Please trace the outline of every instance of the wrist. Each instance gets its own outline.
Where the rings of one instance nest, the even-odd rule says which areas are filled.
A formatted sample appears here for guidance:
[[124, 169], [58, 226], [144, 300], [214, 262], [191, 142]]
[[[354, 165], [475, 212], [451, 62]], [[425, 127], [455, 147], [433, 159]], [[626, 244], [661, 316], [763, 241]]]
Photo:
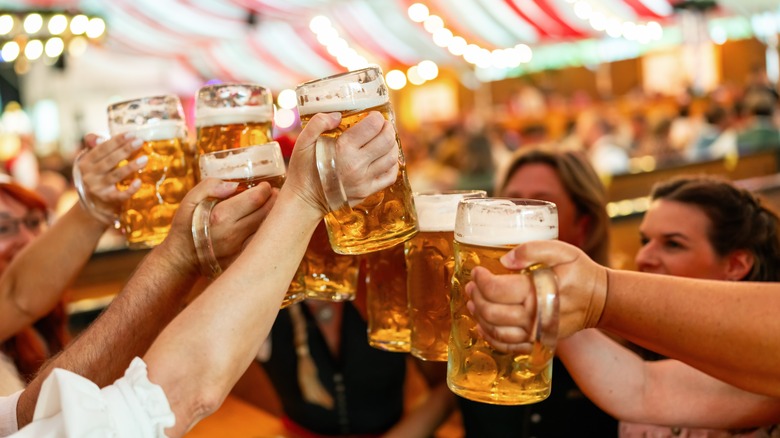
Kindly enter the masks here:
[[603, 268], [596, 277], [590, 299], [584, 324], [584, 328], [590, 328], [599, 327], [602, 321], [602, 317], [605, 311], [610, 281], [610, 276], [615, 273], [610, 268]]
[[193, 242], [180, 236], [170, 234], [167, 238], [155, 248], [151, 251], [150, 256], [159, 256], [160, 262], [165, 264], [173, 271], [177, 272], [184, 277], [196, 277], [200, 274], [199, 265]]

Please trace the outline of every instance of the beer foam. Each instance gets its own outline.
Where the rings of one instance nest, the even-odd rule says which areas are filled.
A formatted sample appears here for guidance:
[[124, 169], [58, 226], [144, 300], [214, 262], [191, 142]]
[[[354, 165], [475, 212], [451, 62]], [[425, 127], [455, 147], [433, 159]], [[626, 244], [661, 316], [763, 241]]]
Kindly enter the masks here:
[[178, 120], [164, 120], [154, 123], [150, 123], [143, 125], [126, 125], [122, 127], [112, 129], [112, 135], [115, 136], [124, 133], [132, 133], [135, 137], [144, 141], [149, 141], [166, 140], [178, 138], [187, 138], [185, 122]]
[[535, 240], [549, 240], [558, 238], [558, 212], [543, 205], [533, 206], [519, 206], [508, 200], [495, 199], [479, 203], [479, 207], [467, 209], [465, 205], [461, 205], [455, 228], [455, 239], [460, 242], [475, 245], [493, 247], [511, 246]]
[[463, 199], [467, 197], [474, 197], [475, 193], [467, 193], [435, 194], [414, 194], [414, 201], [418, 219], [418, 224], [420, 231], [432, 232], [445, 231], [454, 231], [458, 204]]
[[299, 102], [298, 108], [301, 115], [308, 115], [317, 113], [340, 112], [353, 112], [359, 110], [378, 107], [389, 102], [389, 97], [376, 95], [371, 97], [355, 96], [350, 96], [351, 98], [341, 98], [334, 96], [330, 99], [321, 98], [319, 101], [313, 100], [308, 101], [302, 107]]
[[214, 177], [226, 180], [231, 180], [278, 176], [285, 174], [284, 162], [279, 144], [275, 141], [266, 144], [250, 146], [243, 148], [217, 152], [202, 155], [199, 159], [199, 165], [202, 177]]
[[201, 107], [196, 110], [196, 127], [236, 124], [255, 123], [264, 123], [273, 120], [273, 108], [269, 105], [263, 105], [261, 106], [227, 107]]

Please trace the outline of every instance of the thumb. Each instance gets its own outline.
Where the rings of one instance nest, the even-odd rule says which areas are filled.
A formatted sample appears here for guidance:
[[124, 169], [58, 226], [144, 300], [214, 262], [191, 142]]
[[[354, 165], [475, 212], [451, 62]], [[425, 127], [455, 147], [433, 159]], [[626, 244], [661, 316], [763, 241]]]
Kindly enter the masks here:
[[299, 135], [296, 142], [296, 148], [300, 145], [305, 146], [312, 145], [323, 132], [337, 128], [341, 120], [341, 113], [318, 113], [311, 118]]

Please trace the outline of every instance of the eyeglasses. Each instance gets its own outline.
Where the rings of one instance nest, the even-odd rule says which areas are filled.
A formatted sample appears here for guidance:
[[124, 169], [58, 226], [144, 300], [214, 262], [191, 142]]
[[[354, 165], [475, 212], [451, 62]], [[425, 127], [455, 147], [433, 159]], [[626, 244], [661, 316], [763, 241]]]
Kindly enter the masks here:
[[36, 212], [29, 214], [22, 218], [0, 217], [0, 240], [10, 239], [18, 235], [21, 227], [23, 224], [30, 232], [36, 232], [41, 230], [46, 223], [46, 219], [42, 213]]

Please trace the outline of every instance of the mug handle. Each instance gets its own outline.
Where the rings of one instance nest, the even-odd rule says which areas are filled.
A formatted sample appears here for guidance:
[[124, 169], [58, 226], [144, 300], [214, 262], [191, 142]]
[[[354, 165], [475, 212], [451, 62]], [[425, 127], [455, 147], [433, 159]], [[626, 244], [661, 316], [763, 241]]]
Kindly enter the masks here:
[[315, 146], [315, 159], [317, 166], [318, 173], [329, 211], [331, 212], [350, 208], [346, 193], [343, 185], [337, 173], [336, 150], [336, 139], [331, 137], [321, 136], [317, 140]]
[[197, 205], [193, 212], [192, 223], [191, 230], [196, 253], [201, 269], [202, 274], [211, 279], [214, 279], [222, 273], [222, 269], [215, 255], [210, 233], [210, 216], [213, 209], [219, 200], [215, 198], [206, 198]]
[[559, 302], [556, 277], [552, 269], [542, 264], [534, 264], [522, 270], [523, 274], [530, 275], [536, 298], [536, 308], [534, 324], [531, 331], [531, 339], [533, 346], [531, 357], [532, 364], [541, 368], [545, 367], [553, 358], [557, 340], [559, 321]]
[[86, 211], [96, 219], [102, 223], [111, 226], [116, 229], [120, 229], [119, 219], [116, 213], [98, 205], [89, 197], [84, 186], [83, 176], [81, 172], [79, 163], [84, 154], [89, 151], [85, 149], [78, 153], [73, 162], [72, 169], [72, 174], [73, 182], [79, 198], [79, 201]]

